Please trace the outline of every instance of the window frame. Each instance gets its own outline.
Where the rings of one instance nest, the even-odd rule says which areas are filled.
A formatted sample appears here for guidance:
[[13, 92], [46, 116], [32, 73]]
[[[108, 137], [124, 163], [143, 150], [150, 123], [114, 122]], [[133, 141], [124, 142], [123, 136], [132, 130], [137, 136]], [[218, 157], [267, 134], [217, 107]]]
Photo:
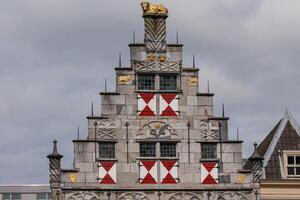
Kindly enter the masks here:
[[[178, 89], [178, 74], [159, 74], [159, 90], [164, 91], [174, 91]], [[168, 84], [167, 85], [165, 80], [164, 84], [164, 89], [162, 86], [163, 84], [162, 83], [163, 77], [173, 77], [175, 78], [175, 82], [172, 82], [172, 84], [170, 79], [169, 81], [171, 82]], [[173, 88], [167, 88], [173, 85], [175, 84], [175, 87]]]
[[[283, 169], [285, 177], [285, 178], [290, 179], [298, 179], [300, 178], [300, 174], [297, 174], [296, 172], [296, 168], [300, 168], [300, 162], [298, 165], [296, 162], [296, 157], [300, 157], [300, 151], [294, 150], [296, 151], [289, 150], [285, 150], [284, 152], [283, 150], [284, 160], [284, 166], [283, 164], [284, 170]], [[294, 168], [294, 174], [292, 175], [288, 174], [288, 168], [290, 167]], [[288, 158], [290, 157], [294, 157], [294, 164], [289, 164], [288, 162]]]
[[[159, 146], [160, 158], [177, 158], [177, 143], [175, 142], [159, 142]], [[167, 153], [163, 153], [162, 150], [163, 150], [162, 147], [164, 145], [174, 145], [172, 146], [176, 148], [172, 149], [171, 150], [170, 152], [170, 150], [169, 148]], [[172, 153], [171, 151], [173, 151]], [[170, 155], [167, 155], [168, 154]]]
[[[201, 154], [201, 160], [214, 160], [218, 159], [218, 147], [217, 143], [205, 142], [206, 143], [202, 143], [200, 144]], [[210, 156], [211, 154], [211, 152], [209, 152], [210, 154], [208, 155], [209, 154], [205, 155], [204, 152], [204, 147], [205, 145], [209, 145], [214, 146], [214, 150], [213, 154], [215, 155], [211, 156]], [[206, 153], [208, 153], [207, 151]]]
[[[116, 159], [116, 142], [112, 141], [102, 141], [98, 142], [98, 159], [104, 160], [107, 159]], [[104, 156], [100, 153], [102, 152], [101, 150], [101, 146], [104, 145], [108, 145], [108, 144], [113, 146], [110, 147], [113, 147], [113, 152], [112, 150], [113, 155], [111, 157], [109, 152], [109, 156], [104, 155], [106, 156]]]
[[[146, 74], [138, 73], [137, 76], [137, 89], [140, 90], [152, 91], [155, 90], [156, 86], [156, 75], [154, 74]], [[139, 84], [142, 84], [142, 81], [143, 80], [139, 79], [143, 77], [151, 77], [154, 79], [150, 81], [153, 81], [153, 85], [149, 86], [141, 85]], [[148, 87], [150, 88], [147, 88]]]
[[[139, 157], [146, 158], [156, 158], [157, 156], [157, 142], [139, 142]], [[142, 148], [142, 145], [151, 145], [149, 144], [153, 145], [152, 148], [154, 145], [154, 151], [150, 153], [152, 153], [152, 154], [148, 156], [146, 152], [145, 153], [143, 156], [142, 153], [143, 152], [141, 148]], [[153, 155], [153, 152], [155, 153]]]

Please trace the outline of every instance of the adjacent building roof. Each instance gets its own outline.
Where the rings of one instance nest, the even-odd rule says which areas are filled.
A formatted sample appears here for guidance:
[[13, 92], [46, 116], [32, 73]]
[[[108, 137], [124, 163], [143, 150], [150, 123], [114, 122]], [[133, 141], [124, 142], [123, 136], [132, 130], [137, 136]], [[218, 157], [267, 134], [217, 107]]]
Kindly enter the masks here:
[[[298, 124], [295, 120], [290, 112], [287, 109], [283, 117], [265, 138], [258, 146], [257, 151], [264, 159], [263, 164], [264, 173], [263, 175], [265, 179], [282, 179], [281, 172], [281, 168], [279, 158], [279, 150], [300, 150], [300, 128]], [[249, 169], [251, 168], [251, 163], [249, 159], [244, 166], [244, 168]]]

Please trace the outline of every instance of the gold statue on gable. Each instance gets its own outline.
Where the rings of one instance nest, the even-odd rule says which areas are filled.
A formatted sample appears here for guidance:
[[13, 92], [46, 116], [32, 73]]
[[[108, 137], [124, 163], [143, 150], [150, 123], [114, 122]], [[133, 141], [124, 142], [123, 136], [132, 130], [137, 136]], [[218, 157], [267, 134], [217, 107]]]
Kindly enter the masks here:
[[168, 13], [168, 9], [161, 4], [152, 4], [146, 1], [142, 1], [141, 5], [143, 10], [144, 14], [166, 14]]

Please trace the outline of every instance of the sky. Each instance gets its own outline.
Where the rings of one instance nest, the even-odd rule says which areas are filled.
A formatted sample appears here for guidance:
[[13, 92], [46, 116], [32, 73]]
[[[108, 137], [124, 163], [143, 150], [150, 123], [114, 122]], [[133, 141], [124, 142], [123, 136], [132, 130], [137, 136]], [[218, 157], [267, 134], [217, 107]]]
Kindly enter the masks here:
[[[129, 52], [128, 45], [132, 40], [132, 33], [135, 29], [137, 42], [143, 42], [143, 21], [139, 0], [7, 0], [2, 0], [0, 4], [0, 159], [0, 184], [48, 183], [48, 161], [46, 157], [52, 150], [52, 141], [57, 138], [59, 152], [64, 155], [63, 168], [71, 168], [73, 157], [73, 147], [72, 140], [77, 136], [77, 128], [79, 124], [81, 139], [87, 136], [87, 117], [90, 113], [90, 102], [94, 102], [96, 114], [100, 115], [100, 99], [99, 92], [104, 90], [104, 78], [108, 79], [108, 90], [114, 91], [115, 86], [114, 69], [118, 64], [118, 53], [122, 53], [122, 66], [129, 66]], [[245, 159], [251, 154], [254, 142], [260, 142], [280, 119], [287, 107], [300, 124], [300, 84], [299, 80], [300, 70], [300, 11], [300, 0], [158, 0], [153, 3], [163, 3], [169, 10], [169, 17], [167, 21], [168, 43], [175, 43], [178, 30], [180, 43], [184, 43], [183, 66], [192, 66], [192, 55], [195, 54], [196, 64], [200, 69], [200, 92], [205, 92], [209, 79], [211, 92], [215, 93], [215, 115], [221, 115], [221, 108], [224, 101], [226, 115], [230, 117], [229, 137], [235, 140], [237, 127], [239, 127], [240, 139], [244, 140], [243, 149]]]

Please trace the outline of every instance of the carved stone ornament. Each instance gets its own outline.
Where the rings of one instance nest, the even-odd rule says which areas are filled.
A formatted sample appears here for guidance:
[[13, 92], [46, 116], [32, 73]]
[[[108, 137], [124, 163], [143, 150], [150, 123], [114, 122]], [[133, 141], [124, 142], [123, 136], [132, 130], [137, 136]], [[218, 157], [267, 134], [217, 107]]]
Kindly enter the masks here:
[[97, 138], [104, 139], [112, 139], [116, 138], [117, 127], [118, 129], [119, 125], [119, 122], [118, 124], [117, 120], [104, 119], [102, 120], [97, 121]]
[[66, 194], [66, 200], [100, 200], [100, 199], [95, 193], [80, 191], [82, 192], [78, 192], [70, 193]]
[[138, 130], [138, 134], [136, 136], [137, 139], [156, 139], [160, 138], [177, 139], [179, 138], [177, 134], [175, 129], [170, 125], [164, 122], [160, 121], [153, 121], [143, 125], [141, 129]]
[[191, 76], [189, 77], [188, 78], [188, 85], [191, 86], [197, 86], [198, 84], [198, 77]]
[[134, 193], [128, 192], [129, 193], [124, 193], [117, 197], [119, 198], [116, 199], [121, 200], [150, 200], [150, 199], [145, 193], [139, 192]]
[[236, 200], [248, 200], [252, 199], [251, 197], [251, 193], [249, 192], [240, 192], [232, 191], [228, 192], [224, 191], [225, 192], [220, 192], [216, 195], [218, 195], [218, 198], [216, 199], [221, 200], [227, 199]]
[[215, 140], [219, 139], [219, 133], [218, 135], [219, 127], [218, 122], [216, 121], [206, 121], [204, 120], [200, 122], [200, 134], [201, 132], [200, 138], [203, 139], [211, 140]]
[[123, 85], [129, 84], [132, 83], [133, 77], [132, 75], [122, 75], [118, 76], [118, 84]]
[[69, 181], [73, 183], [77, 182], [78, 178], [77, 174], [75, 173], [69, 173], [68, 176]]
[[181, 61], [170, 61], [164, 60], [166, 61], [161, 61], [161, 57], [162, 58], [160, 55], [159, 60], [153, 60], [148, 58], [148, 61], [139, 61], [135, 60], [132, 62], [133, 66], [134, 69], [138, 71], [180, 71], [181, 63], [182, 65]]
[[203, 196], [201, 192], [201, 194], [197, 194], [190, 192], [178, 192], [178, 193], [167, 195], [169, 196], [165, 199], [172, 200], [199, 200], [203, 199], [202, 196]]

